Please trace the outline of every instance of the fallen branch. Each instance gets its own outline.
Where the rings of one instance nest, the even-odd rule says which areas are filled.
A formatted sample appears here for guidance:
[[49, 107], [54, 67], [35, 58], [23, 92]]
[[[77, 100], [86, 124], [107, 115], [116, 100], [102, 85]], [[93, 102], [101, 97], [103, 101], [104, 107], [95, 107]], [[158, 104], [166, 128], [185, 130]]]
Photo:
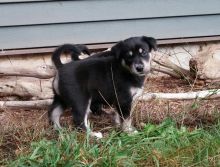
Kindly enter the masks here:
[[177, 73], [178, 74], [182, 76], [183, 77], [190, 75], [190, 72], [187, 70], [177, 65], [171, 61], [167, 58], [160, 57], [162, 58], [158, 59], [153, 59], [154, 62], [164, 67], [171, 69]]
[[171, 69], [166, 68], [159, 66], [158, 67], [154, 66], [152, 67], [152, 71], [155, 71], [163, 73], [171, 76], [175, 78], [181, 79], [182, 78], [179, 74], [175, 72]]
[[[220, 98], [220, 89], [211, 89], [213, 90], [208, 90], [195, 92], [179, 93], [145, 93], [138, 98], [138, 100], [143, 101], [149, 101], [157, 99], [166, 100], [183, 100], [202, 99], [211, 99]], [[46, 109], [52, 103], [52, 99], [45, 99], [45, 100], [25, 101], [0, 101], [0, 108], [3, 109]]]
[[191, 78], [191, 76], [190, 71], [185, 69], [180, 66], [177, 65], [170, 60], [168, 59], [168, 55], [160, 53], [156, 53], [158, 54], [154, 54], [153, 62], [156, 64], [153, 64], [152, 69], [155, 71], [161, 72], [169, 75], [176, 78]]
[[3, 109], [47, 109], [50, 104], [52, 103], [52, 99], [48, 99], [46, 100], [27, 101], [0, 101], [0, 108]]
[[211, 90], [207, 90], [194, 92], [178, 93], [144, 93], [144, 94], [140, 96], [138, 100], [139, 100], [149, 101], [154, 99], [171, 100], [184, 100], [201, 99], [211, 99], [220, 98], [220, 89], [213, 89]]

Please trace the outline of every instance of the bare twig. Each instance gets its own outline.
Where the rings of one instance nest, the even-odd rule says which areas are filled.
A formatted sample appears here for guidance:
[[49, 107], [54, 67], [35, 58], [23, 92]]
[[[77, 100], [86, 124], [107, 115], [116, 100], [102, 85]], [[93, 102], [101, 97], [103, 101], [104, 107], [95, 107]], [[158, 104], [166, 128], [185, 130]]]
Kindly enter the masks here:
[[176, 73], [171, 69], [166, 68], [159, 66], [161, 67], [155, 67], [157, 66], [153, 67], [152, 66], [152, 71], [155, 71], [163, 73], [171, 76], [175, 78], [179, 78], [180, 80], [181, 76], [180, 75]]
[[163, 58], [163, 56], [161, 57], [158, 59], [159, 58], [154, 58], [153, 61], [158, 64], [164, 67], [171, 69], [175, 72], [183, 77], [183, 78], [191, 76], [190, 75], [190, 71], [183, 68], [177, 65], [172, 62], [167, 58]]

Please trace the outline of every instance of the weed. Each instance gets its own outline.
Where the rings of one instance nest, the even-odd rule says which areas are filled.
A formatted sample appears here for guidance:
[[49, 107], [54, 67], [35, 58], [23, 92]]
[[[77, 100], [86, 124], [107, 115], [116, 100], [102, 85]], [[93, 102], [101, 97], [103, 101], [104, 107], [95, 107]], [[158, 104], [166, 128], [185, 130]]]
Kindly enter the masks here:
[[186, 127], [182, 126], [178, 128], [175, 122], [171, 119], [167, 119], [159, 125], [156, 125], [148, 123], [144, 127], [138, 134], [130, 135], [112, 130], [108, 136], [100, 140], [96, 140], [80, 133], [68, 130], [68, 129], [60, 131], [57, 138], [51, 139], [42, 138], [37, 141], [32, 142], [28, 152], [20, 154], [15, 160], [8, 163], [9, 166], [86, 166], [90, 167], [95, 166], [151, 166], [216, 166], [220, 165], [220, 122], [219, 122], [211, 127], [189, 130]]

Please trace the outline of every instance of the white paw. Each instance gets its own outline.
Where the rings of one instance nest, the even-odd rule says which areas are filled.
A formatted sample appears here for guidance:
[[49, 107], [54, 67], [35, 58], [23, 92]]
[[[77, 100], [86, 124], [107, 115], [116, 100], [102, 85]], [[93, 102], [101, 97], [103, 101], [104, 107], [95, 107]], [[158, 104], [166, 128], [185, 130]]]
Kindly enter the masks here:
[[127, 132], [129, 136], [137, 135], [138, 133], [138, 131], [136, 130], [132, 130], [134, 131]]
[[128, 127], [123, 130], [125, 133], [132, 134], [137, 134], [139, 132], [133, 127]]
[[90, 135], [99, 139], [103, 138], [103, 136], [101, 132], [91, 132]]
[[138, 132], [139, 131], [135, 130], [131, 133], [133, 134], [137, 134]]

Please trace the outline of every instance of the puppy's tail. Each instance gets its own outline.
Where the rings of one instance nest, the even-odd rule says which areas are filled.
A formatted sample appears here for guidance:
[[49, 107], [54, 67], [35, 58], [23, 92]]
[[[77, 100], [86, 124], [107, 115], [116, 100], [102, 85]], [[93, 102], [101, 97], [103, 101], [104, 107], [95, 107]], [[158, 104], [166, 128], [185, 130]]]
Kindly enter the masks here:
[[59, 68], [63, 66], [63, 65], [60, 58], [63, 53], [67, 54], [71, 54], [71, 59], [74, 60], [79, 60], [79, 55], [82, 53], [86, 53], [84, 54], [90, 55], [89, 49], [84, 45], [75, 45], [69, 44], [65, 44], [59, 47], [53, 52], [52, 57], [52, 61], [57, 69], [58, 68]]

